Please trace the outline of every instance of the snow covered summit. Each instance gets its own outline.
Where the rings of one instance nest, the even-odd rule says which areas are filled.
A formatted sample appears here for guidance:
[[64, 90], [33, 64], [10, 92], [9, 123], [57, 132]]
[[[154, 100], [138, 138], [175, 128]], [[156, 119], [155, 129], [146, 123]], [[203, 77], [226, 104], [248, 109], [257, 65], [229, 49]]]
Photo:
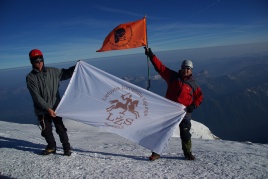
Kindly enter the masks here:
[[[131, 178], [135, 179], [152, 178], [185, 178], [187, 179], [204, 178], [268, 178], [268, 144], [244, 143], [220, 140], [216, 140], [192, 139], [193, 143], [193, 152], [196, 157], [196, 161], [188, 161], [184, 159], [181, 148], [180, 139], [173, 137], [170, 140], [168, 145], [160, 159], [152, 162], [147, 159], [152, 152], [119, 136], [100, 129], [69, 120], [64, 120], [69, 135], [73, 153], [70, 157], [63, 156], [63, 150], [56, 134], [55, 136], [57, 141], [57, 153], [46, 156], [42, 156], [38, 154], [45, 148], [45, 141], [40, 134], [40, 130], [36, 125], [12, 123], [0, 121], [0, 178]], [[193, 127], [196, 132], [198, 130]]]

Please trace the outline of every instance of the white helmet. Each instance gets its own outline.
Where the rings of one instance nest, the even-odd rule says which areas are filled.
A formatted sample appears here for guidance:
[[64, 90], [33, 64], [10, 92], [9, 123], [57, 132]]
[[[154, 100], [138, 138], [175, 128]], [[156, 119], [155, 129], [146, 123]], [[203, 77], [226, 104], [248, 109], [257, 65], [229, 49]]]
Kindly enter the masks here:
[[193, 64], [192, 61], [188, 60], [184, 60], [181, 65], [181, 68], [185, 67], [189, 67], [193, 68]]

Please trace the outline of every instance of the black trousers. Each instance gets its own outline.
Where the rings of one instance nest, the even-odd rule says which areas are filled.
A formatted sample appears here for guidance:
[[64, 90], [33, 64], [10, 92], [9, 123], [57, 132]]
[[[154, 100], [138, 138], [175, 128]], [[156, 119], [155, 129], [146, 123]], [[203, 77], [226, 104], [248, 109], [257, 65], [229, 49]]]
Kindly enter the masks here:
[[191, 121], [190, 123], [191, 117], [191, 113], [186, 113], [185, 117], [184, 117], [179, 126], [180, 128], [180, 136], [182, 141], [184, 142], [188, 142], [191, 138], [190, 130], [191, 128]]
[[47, 148], [56, 148], [56, 143], [55, 139], [53, 135], [52, 128], [52, 122], [53, 122], [56, 129], [56, 133], [58, 134], [64, 150], [70, 150], [70, 146], [69, 139], [67, 134], [67, 130], [64, 125], [61, 117], [56, 117], [54, 118], [47, 115], [40, 115], [42, 116], [38, 116], [38, 119], [42, 128], [42, 130], [41, 134], [45, 139], [48, 145], [47, 144]]

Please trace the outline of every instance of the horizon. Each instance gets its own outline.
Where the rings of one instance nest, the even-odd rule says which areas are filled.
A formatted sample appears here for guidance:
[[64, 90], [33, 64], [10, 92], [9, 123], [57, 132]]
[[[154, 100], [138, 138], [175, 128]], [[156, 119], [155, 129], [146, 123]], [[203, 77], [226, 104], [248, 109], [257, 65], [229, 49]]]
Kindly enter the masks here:
[[268, 4], [266, 0], [246, 0], [242, 2], [238, 1], [214, 0], [188, 0], [172, 1], [172, 3], [160, 2], [146, 2], [138, 0], [130, 5], [124, 1], [120, 1], [116, 3], [109, 1], [87, 1], [83, 0], [73, 1], [64, 1], [64, 6], [59, 2], [45, 1], [39, 2], [37, 11], [33, 11], [36, 7], [36, 2], [32, 1], [10, 1], [4, 0], [0, 2], [1, 12], [0, 20], [1, 24], [0, 32], [0, 65], [2, 69], [27, 66], [28, 62], [28, 54], [30, 50], [36, 48], [42, 51], [48, 64], [86, 59], [108, 57], [122, 55], [144, 53], [143, 49], [137, 48], [129, 50], [119, 50], [104, 52], [96, 52], [102, 45], [105, 38], [117, 25], [135, 21], [141, 19], [146, 16], [147, 21], [148, 41], [148, 45], [156, 52], [179, 49], [187, 49], [238, 44], [258, 43], [259, 42], [268, 41]]
[[[244, 55], [252, 55], [252, 53], [267, 53], [268, 56], [268, 48], [266, 48], [266, 44], [268, 47], [268, 41], [262, 41], [264, 42], [252, 43], [241, 44], [223, 45], [219, 46], [201, 47], [194, 48], [180, 49], [165, 50], [159, 51], [155, 51], [152, 49], [155, 54], [160, 54], [168, 52], [182, 52], [186, 51], [186, 53], [190, 55], [189, 56], [193, 55], [191, 53], [187, 51], [192, 50], [192, 51], [201, 50], [217, 49], [219, 53], [224, 54], [224, 56], [229, 57]], [[80, 60], [89, 62], [92, 61], [103, 60], [107, 60], [119, 57], [120, 58], [125, 56], [127, 57], [135, 55], [144, 55], [144, 52], [140, 53], [136, 53], [124, 54], [120, 55], [120, 54], [116, 55], [101, 57], [97, 57], [85, 59], [73, 60], [67, 61], [55, 62], [47, 63], [46, 57], [45, 60], [45, 64], [51, 66], [55, 66], [65, 64], [75, 63]], [[28, 65], [22, 66], [18, 66], [7, 68], [2, 68], [2, 66], [0, 66], [0, 71], [13, 70], [18, 69], [31, 68], [30, 60], [29, 62], [28, 60]], [[218, 58], [223, 58], [218, 55], [219, 54], [215, 55], [207, 54], [209, 56], [201, 58], [212, 58], [216, 56], [218, 56]], [[252, 48], [256, 48], [254, 50], [258, 52], [250, 52]], [[233, 51], [235, 52], [227, 53], [226, 55], [226, 51]], [[234, 47], [238, 48], [235, 50], [232, 48]], [[188, 57], [184, 57], [185, 59]], [[213, 53], [215, 53], [214, 50]]]

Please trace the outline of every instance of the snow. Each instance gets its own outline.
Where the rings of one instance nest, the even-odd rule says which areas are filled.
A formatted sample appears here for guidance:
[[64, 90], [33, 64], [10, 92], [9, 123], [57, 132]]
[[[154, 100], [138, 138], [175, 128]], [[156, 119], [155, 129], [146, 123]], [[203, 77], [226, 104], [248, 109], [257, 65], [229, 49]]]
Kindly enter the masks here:
[[[191, 128], [190, 132], [192, 136], [192, 138], [203, 139], [215, 139], [215, 140], [219, 139], [218, 137], [213, 134], [212, 133], [209, 129], [209, 128], [204, 125], [203, 124], [193, 120], [191, 120], [192, 127]], [[178, 124], [174, 132], [172, 137], [180, 137], [180, 133], [179, 126]]]
[[[93, 127], [70, 120], [64, 119], [72, 147], [73, 153], [70, 157], [64, 156], [59, 140], [58, 135], [54, 133], [58, 144], [57, 153], [46, 156], [38, 155], [46, 146], [45, 140], [40, 136], [40, 130], [37, 125], [13, 123], [0, 121], [0, 178], [140, 178], [187, 178], [191, 179], [198, 178], [268, 178], [268, 144], [259, 144], [247, 142], [237, 142], [221, 140], [217, 140], [203, 139], [213, 136], [207, 127], [197, 122], [193, 121], [193, 152], [196, 157], [196, 161], [189, 161], [184, 159], [181, 149], [180, 139], [176, 137], [171, 138], [168, 145], [160, 159], [152, 162], [147, 160], [151, 153], [150, 151], [130, 141], [119, 136], [105, 131], [99, 128]], [[173, 137], [177, 135], [179, 131], [175, 130]]]

